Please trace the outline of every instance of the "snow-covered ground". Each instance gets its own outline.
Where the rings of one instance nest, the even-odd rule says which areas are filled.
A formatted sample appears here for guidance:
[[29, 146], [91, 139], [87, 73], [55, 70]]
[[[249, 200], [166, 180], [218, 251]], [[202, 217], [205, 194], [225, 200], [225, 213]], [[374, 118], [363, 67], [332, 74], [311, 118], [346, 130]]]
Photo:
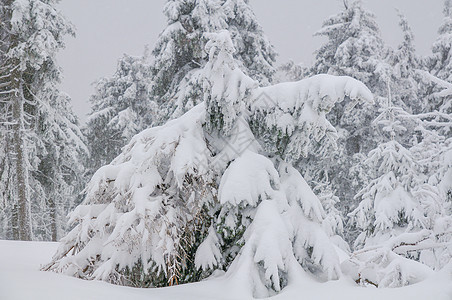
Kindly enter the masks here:
[[[74, 299], [148, 299], [246, 299], [251, 298], [243, 282], [226, 280], [227, 278], [214, 279], [194, 284], [188, 284], [169, 288], [149, 289], [140, 289], [110, 285], [104, 282], [86, 281], [50, 272], [39, 272], [40, 265], [49, 262], [57, 247], [57, 243], [37, 242], [0, 241], [0, 300], [7, 300]], [[337, 300], [344, 299], [381, 299], [388, 300], [395, 299], [400, 300], [407, 299], [414, 300], [419, 299], [452, 300], [452, 266], [450, 265], [431, 278], [420, 283], [408, 287], [389, 289], [364, 288], [358, 287], [350, 280], [343, 279], [326, 283], [319, 283], [307, 278], [298, 282], [291, 284], [272, 299], [333, 299]]]

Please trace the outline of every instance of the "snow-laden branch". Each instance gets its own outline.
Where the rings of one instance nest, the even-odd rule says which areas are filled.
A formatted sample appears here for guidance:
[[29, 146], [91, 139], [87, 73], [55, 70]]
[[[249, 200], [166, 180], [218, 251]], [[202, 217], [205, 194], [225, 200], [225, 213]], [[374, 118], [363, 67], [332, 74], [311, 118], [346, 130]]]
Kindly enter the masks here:
[[347, 76], [318, 75], [313, 77], [296, 82], [282, 83], [267, 87], [259, 88], [252, 92], [250, 104], [251, 117], [254, 121], [254, 126], [258, 128], [265, 128], [265, 132], [269, 132], [268, 136], [260, 136], [260, 138], [273, 141], [271, 147], [276, 147], [283, 158], [287, 160], [295, 160], [302, 156], [306, 156], [313, 143], [318, 142], [325, 145], [330, 144], [334, 145], [337, 138], [337, 131], [326, 118], [326, 114], [338, 103], [343, 102], [346, 98], [350, 99], [346, 106], [346, 111], [350, 111], [359, 103], [373, 103], [373, 95], [365, 85], [359, 81]]

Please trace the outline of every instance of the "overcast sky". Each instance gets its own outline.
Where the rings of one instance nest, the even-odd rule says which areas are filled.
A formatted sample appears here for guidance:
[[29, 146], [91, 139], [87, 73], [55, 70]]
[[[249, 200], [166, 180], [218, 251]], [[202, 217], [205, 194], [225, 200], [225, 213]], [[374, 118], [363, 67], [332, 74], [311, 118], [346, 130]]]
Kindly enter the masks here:
[[[77, 38], [67, 38], [66, 48], [59, 53], [59, 61], [64, 73], [64, 79], [62, 89], [72, 97], [74, 110], [84, 122], [89, 109], [88, 99], [93, 90], [92, 83], [102, 77], [114, 74], [117, 59], [124, 53], [132, 55], [141, 55], [146, 44], [152, 48], [160, 32], [164, 29], [166, 22], [162, 10], [165, 0], [63, 0], [59, 6], [65, 16], [77, 27]], [[313, 37], [313, 33], [319, 29], [324, 19], [342, 9], [342, 0], [251, 0], [255, 13], [265, 32], [279, 53], [278, 62], [283, 62], [291, 59], [298, 63], [309, 65], [313, 58], [312, 53], [323, 43], [321, 38]], [[429, 54], [431, 46], [437, 36], [437, 32], [442, 20], [442, 8], [443, 0], [366, 0], [364, 5], [375, 14], [381, 29], [383, 39], [390, 45], [395, 47], [401, 41], [401, 33], [397, 25], [398, 21], [395, 7], [406, 15], [413, 29], [419, 54], [424, 55]]]

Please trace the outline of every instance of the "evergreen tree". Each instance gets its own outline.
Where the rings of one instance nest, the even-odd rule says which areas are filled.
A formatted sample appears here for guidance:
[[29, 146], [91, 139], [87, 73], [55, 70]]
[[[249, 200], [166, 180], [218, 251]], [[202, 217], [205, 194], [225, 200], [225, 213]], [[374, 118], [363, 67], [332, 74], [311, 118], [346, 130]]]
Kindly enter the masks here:
[[[1, 105], [2, 136], [7, 142], [2, 144], [1, 170], [2, 178], [2, 204], [6, 206], [4, 213], [8, 214], [4, 219], [10, 221], [10, 229], [1, 229], [6, 236], [14, 239], [29, 240], [33, 238], [32, 224], [36, 238], [57, 239], [62, 213], [58, 213], [60, 202], [57, 197], [71, 197], [66, 185], [76, 178], [78, 169], [75, 154], [83, 145], [76, 121], [67, 107], [67, 99], [62, 96], [56, 86], [60, 78], [60, 72], [55, 59], [57, 50], [63, 47], [63, 36], [74, 33], [72, 27], [55, 9], [56, 1], [28, 0], [26, 1], [3, 1], [0, 7], [1, 19], [1, 33], [2, 39], [0, 55]], [[69, 176], [66, 172], [70, 165], [74, 172]], [[50, 226], [47, 230], [35, 226]]]
[[[418, 210], [418, 204], [412, 192], [413, 182], [417, 176], [415, 162], [410, 152], [395, 139], [400, 137], [400, 133], [407, 130], [396, 116], [404, 113], [402, 109], [388, 104], [383, 110], [376, 122], [383, 126], [383, 130], [390, 136], [389, 141], [380, 145], [375, 149], [369, 152], [368, 158], [365, 162], [373, 180], [356, 195], [362, 199], [361, 203], [351, 214], [355, 219], [362, 232], [356, 243], [364, 243], [367, 238], [377, 236], [378, 242], [382, 239], [387, 239], [398, 234], [397, 228], [417, 228], [422, 225], [422, 215]], [[368, 217], [363, 218], [364, 214]]]
[[344, 10], [338, 14], [330, 17], [324, 21], [321, 29], [314, 34], [317, 36], [327, 37], [327, 41], [320, 49], [316, 51], [316, 59], [312, 68], [312, 74], [322, 74], [345, 75], [358, 79], [370, 87], [373, 92], [378, 94], [379, 78], [382, 60], [386, 50], [383, 42], [380, 36], [380, 31], [374, 15], [370, 12], [365, 10], [360, 0], [354, 1], [344, 1]]
[[[35, 189], [33, 195], [34, 199], [32, 209], [34, 234], [36, 239], [57, 241], [67, 232], [67, 222], [66, 215], [79, 204], [80, 194], [86, 181], [82, 158], [87, 156], [89, 152], [85, 144], [85, 138], [79, 127], [77, 119], [70, 105], [70, 98], [59, 91], [51, 80], [50, 83], [39, 96], [38, 103], [39, 107], [36, 124], [36, 130], [38, 138], [36, 142], [37, 148], [36, 152], [38, 163], [36, 168], [32, 170], [33, 185]], [[44, 103], [43, 99], [48, 99]]]
[[161, 33], [153, 51], [154, 61], [152, 67], [152, 79], [153, 83], [152, 96], [161, 107], [162, 111], [158, 125], [174, 117], [178, 117], [201, 101], [203, 96], [199, 94], [200, 88], [192, 85], [197, 81], [195, 77], [199, 70], [203, 68], [208, 58], [204, 50], [207, 41], [205, 33], [227, 30], [231, 32], [233, 44], [236, 50], [233, 57], [238, 60], [241, 70], [248, 75], [264, 84], [269, 83], [274, 72], [273, 64], [276, 55], [271, 45], [265, 36], [247, 0], [216, 0], [212, 1], [176, 0], [169, 0], [165, 6], [164, 12], [168, 20], [167, 28]]
[[[449, 237], [452, 220], [447, 212], [448, 202], [438, 189], [438, 183], [431, 180], [428, 175], [433, 166], [425, 163], [427, 159], [431, 161], [438, 155], [436, 147], [439, 144], [432, 144], [432, 134], [424, 128], [419, 116], [411, 115], [389, 102], [376, 121], [383, 126], [383, 130], [389, 135], [389, 141], [380, 145], [369, 153], [366, 165], [372, 179], [356, 196], [361, 200], [359, 206], [349, 215], [362, 231], [354, 245], [359, 250], [354, 253], [355, 265], [359, 266], [354, 272], [355, 279], [364, 284], [371, 283], [380, 286], [401, 286], [417, 282], [433, 271], [426, 266], [433, 268], [441, 268], [451, 260], [451, 253], [443, 242]], [[422, 131], [422, 141], [407, 150], [399, 141], [406, 132], [413, 132], [413, 128]], [[416, 139], [410, 143], [418, 143]]]
[[247, 1], [235, 0], [196, 1], [192, 0], [169, 0], [165, 6], [164, 12], [168, 20], [168, 26], [161, 34], [152, 52], [153, 58], [152, 63], [148, 64], [146, 55], [142, 58], [135, 58], [125, 55], [118, 63], [117, 71], [114, 76], [100, 80], [97, 84], [95, 94], [91, 97], [92, 111], [88, 120], [86, 132], [91, 153], [88, 164], [93, 172], [110, 161], [119, 154], [122, 147], [137, 133], [151, 124], [161, 124], [170, 118], [179, 116], [202, 101], [203, 99], [200, 75], [208, 59], [205, 49], [207, 39], [206, 34], [224, 29], [230, 30], [235, 50], [234, 56], [239, 62], [240, 70], [268, 85], [274, 72], [272, 65], [275, 58], [275, 52], [263, 33]]
[[276, 58], [276, 54], [272, 45], [265, 35], [252, 10], [248, 0], [225, 0], [223, 6], [226, 16], [227, 30], [231, 33], [231, 37], [236, 51], [233, 56], [244, 64], [243, 72], [252, 78], [256, 80], [262, 85], [268, 85], [272, 80], [275, 70], [273, 64]]
[[[88, 279], [100, 279], [119, 284], [139, 286], [161, 286], [201, 280], [219, 269], [227, 272], [227, 276], [240, 285], [245, 285], [252, 296], [267, 296], [278, 292], [304, 269], [326, 279], [338, 278], [341, 274], [338, 257], [334, 245], [321, 226], [326, 215], [319, 200], [310, 189], [300, 174], [289, 164], [310, 147], [311, 139], [320, 140], [328, 135], [328, 130], [334, 130], [325, 118], [325, 113], [336, 103], [348, 97], [356, 101], [370, 101], [372, 97], [369, 90], [361, 83], [346, 77], [320, 76], [296, 83], [257, 88], [258, 84], [240, 69], [241, 62], [233, 57], [235, 50], [228, 31], [206, 34], [208, 61], [197, 76], [204, 101], [180, 117], [161, 126], [148, 129], [136, 135], [112, 163], [99, 169], [89, 183], [85, 200], [71, 215], [71, 220], [76, 226], [63, 240], [52, 262], [44, 268]], [[285, 139], [275, 140], [267, 139], [266, 130], [284, 135]], [[269, 103], [264, 94], [274, 100]]]
[[424, 109], [425, 105], [419, 91], [418, 76], [420, 76], [416, 73], [421, 67], [421, 63], [416, 54], [414, 42], [414, 36], [406, 18], [399, 12], [399, 24], [402, 30], [403, 36], [402, 42], [395, 51], [391, 52], [387, 60], [392, 70], [390, 80], [392, 95], [392, 102], [408, 110], [408, 112], [419, 113]]
[[450, 82], [452, 82], [452, 23], [452, 2], [449, 0], [444, 0], [444, 19], [442, 24], [438, 32], [439, 36], [433, 45], [433, 57], [431, 57], [428, 63], [428, 68], [432, 74], [441, 79]]
[[[380, 36], [380, 31], [374, 15], [363, 7], [362, 1], [344, 1], [344, 10], [324, 21], [322, 28], [314, 35], [328, 38], [326, 42], [315, 52], [316, 56], [314, 64], [310, 71], [311, 75], [320, 74], [346, 75], [357, 79], [366, 84], [375, 96], [377, 105], [388, 97], [386, 87], [391, 75], [391, 69], [386, 61], [388, 52]], [[368, 152], [375, 147], [381, 138], [377, 134], [372, 122], [378, 115], [377, 106], [373, 103], [357, 104], [347, 98], [345, 101], [333, 107], [327, 117], [338, 133], [338, 140], [336, 146], [328, 149], [316, 148], [305, 158], [298, 162], [297, 167], [309, 181], [312, 187], [314, 182], [324, 182], [328, 180], [340, 201], [337, 208], [346, 215], [358, 205], [353, 196], [362, 188], [365, 176], [359, 166]], [[347, 242], [352, 243], [357, 234], [357, 230], [352, 223], [348, 223], [345, 235]], [[320, 166], [315, 162], [320, 161]]]
[[145, 128], [154, 121], [156, 107], [153, 107], [153, 102], [149, 100], [151, 83], [150, 80], [150, 69], [147, 60], [147, 50], [142, 57], [136, 57], [125, 55], [118, 61], [117, 69], [113, 77], [100, 79], [96, 84], [95, 91], [90, 100], [92, 105], [90, 114], [87, 121], [85, 132], [90, 152], [90, 156], [88, 163], [91, 175], [100, 167], [112, 161], [121, 151], [122, 147], [126, 145], [133, 136]]

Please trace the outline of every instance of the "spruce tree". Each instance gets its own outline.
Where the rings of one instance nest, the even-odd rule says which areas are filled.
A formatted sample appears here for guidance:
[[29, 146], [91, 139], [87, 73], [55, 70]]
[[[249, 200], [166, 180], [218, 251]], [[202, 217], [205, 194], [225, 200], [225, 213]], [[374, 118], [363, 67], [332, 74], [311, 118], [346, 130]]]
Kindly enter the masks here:
[[226, 16], [227, 30], [231, 33], [231, 37], [236, 51], [233, 56], [244, 64], [243, 72], [252, 78], [256, 80], [262, 85], [268, 85], [272, 80], [275, 70], [273, 64], [276, 58], [276, 54], [272, 45], [264, 33], [249, 3], [249, 0], [224, 0], [223, 7]]
[[324, 21], [321, 29], [315, 33], [316, 36], [327, 37], [327, 42], [315, 53], [316, 57], [312, 70], [312, 74], [322, 74], [345, 75], [355, 78], [361, 81], [371, 88], [374, 93], [378, 92], [377, 88], [379, 80], [378, 68], [384, 55], [385, 47], [380, 35], [379, 27], [375, 20], [375, 15], [364, 8], [361, 0], [344, 1], [344, 9], [336, 15], [330, 17]]
[[404, 108], [409, 112], [416, 113], [420, 113], [425, 107], [420, 90], [417, 71], [422, 67], [420, 59], [417, 57], [414, 42], [414, 36], [410, 26], [405, 16], [399, 13], [399, 25], [403, 34], [403, 39], [398, 48], [390, 53], [387, 59], [388, 63], [392, 68], [390, 79], [392, 95], [392, 102]]
[[[355, 252], [352, 257], [353, 265], [358, 266], [352, 274], [356, 280], [363, 284], [371, 283], [383, 287], [387, 286], [391, 287], [407, 285], [423, 279], [435, 269], [440, 269], [451, 260], [451, 253], [443, 242], [449, 238], [452, 220], [447, 211], [448, 204], [446, 198], [440, 191], [438, 183], [431, 176], [436, 173], [438, 167], [431, 163], [442, 156], [438, 152], [445, 150], [442, 138], [438, 138], [423, 120], [424, 115], [411, 115], [389, 101], [376, 121], [386, 134], [388, 141], [369, 152], [367, 160], [364, 162], [370, 175], [370, 179], [356, 197], [362, 201], [355, 210], [350, 213], [351, 219], [362, 231], [355, 242]], [[407, 135], [418, 136], [408, 142], [403, 138]]]
[[[64, 46], [63, 37], [67, 34], [73, 34], [73, 28], [55, 9], [56, 1], [28, 0], [26, 1], [3, 1], [0, 7], [2, 25], [0, 29], [2, 39], [0, 55], [1, 101], [2, 136], [7, 142], [2, 144], [1, 171], [2, 177], [2, 203], [7, 206], [5, 210], [9, 215], [5, 217], [10, 223], [11, 229], [3, 229], [7, 236], [15, 239], [28, 240], [33, 239], [32, 224], [36, 238], [43, 239], [57, 238], [58, 222], [63, 223], [61, 217], [65, 212], [57, 214], [57, 194], [61, 197], [73, 195], [65, 188], [54, 188], [50, 185], [63, 186], [73, 180], [67, 175], [65, 167], [77, 165], [76, 148], [82, 149], [83, 145], [76, 121], [67, 107], [67, 101], [56, 88], [61, 76], [55, 58], [56, 52]], [[74, 169], [73, 175], [77, 178], [78, 172]], [[36, 227], [49, 226], [49, 230]], [[51, 189], [52, 193], [46, 194]]]
[[33, 195], [34, 199], [32, 209], [34, 233], [36, 239], [57, 241], [68, 231], [66, 215], [80, 203], [80, 194], [86, 181], [85, 169], [83, 165], [83, 157], [87, 156], [89, 152], [77, 118], [72, 110], [69, 96], [59, 91], [52, 81], [39, 97], [48, 101], [39, 100], [38, 105], [39, 109], [36, 124], [36, 130], [38, 138], [36, 142], [36, 154], [38, 162], [36, 168], [32, 170], [34, 191]]
[[[348, 77], [319, 76], [295, 83], [258, 88], [258, 83], [241, 71], [241, 61], [234, 58], [235, 49], [229, 31], [205, 34], [208, 60], [196, 76], [204, 100], [180, 117], [160, 126], [144, 130], [133, 138], [116, 159], [96, 172], [88, 185], [86, 200], [70, 215], [75, 227], [63, 240], [52, 262], [43, 268], [87, 279], [98, 279], [118, 284], [138, 286], [162, 286], [202, 280], [218, 269], [227, 272], [226, 276], [240, 285], [245, 285], [251, 296], [268, 296], [278, 292], [301, 272], [309, 272], [326, 279], [335, 279], [341, 275], [338, 256], [333, 243], [322, 227], [325, 214], [320, 201], [311, 190], [300, 174], [291, 164], [313, 144], [325, 138], [334, 140], [333, 128], [325, 118], [325, 113], [336, 103], [348, 97], [358, 102], [373, 100], [370, 91], [361, 83]], [[276, 132], [282, 139], [267, 139]]]
[[242, 71], [262, 84], [269, 84], [274, 72], [273, 64], [276, 54], [272, 46], [265, 36], [248, 2], [244, 0], [227, 0], [201, 1], [169, 0], [165, 6], [164, 12], [168, 20], [167, 28], [162, 32], [152, 52], [154, 59], [152, 67], [152, 96], [162, 109], [160, 120], [153, 124], [161, 124], [174, 117], [178, 117], [201, 101], [203, 96], [199, 94], [199, 87], [192, 85], [198, 80], [194, 77], [199, 69], [203, 68], [207, 61], [207, 54], [204, 50], [207, 41], [205, 33], [227, 30], [231, 33], [233, 44], [236, 50], [233, 57], [238, 60]]
[[91, 175], [100, 167], [112, 161], [121, 151], [122, 147], [126, 145], [133, 136], [145, 128], [154, 121], [154, 117], [157, 109], [150, 100], [150, 90], [151, 86], [150, 77], [150, 71], [147, 50], [142, 57], [136, 57], [125, 55], [118, 61], [116, 72], [112, 77], [103, 78], [96, 83], [95, 92], [90, 99], [92, 105], [85, 129], [85, 132], [90, 152], [90, 156], [87, 163], [89, 167]]
[[444, 0], [444, 18], [443, 22], [438, 31], [439, 35], [437, 39], [433, 45], [433, 55], [428, 63], [428, 67], [431, 73], [437, 77], [448, 82], [452, 82], [452, 39], [452, 1], [448, 0]]
[[149, 64], [147, 54], [141, 58], [136, 58], [126, 55], [119, 60], [117, 70], [114, 76], [100, 80], [97, 84], [95, 94], [91, 97], [92, 109], [86, 129], [91, 156], [88, 162], [92, 173], [101, 166], [109, 162], [120, 153], [121, 148], [130, 140], [132, 136], [148, 126], [162, 124], [171, 118], [180, 116], [203, 100], [199, 75], [208, 60], [207, 54], [204, 49], [208, 40], [206, 34], [228, 28], [232, 35], [233, 44], [236, 50], [234, 56], [239, 62], [240, 70], [267, 85], [271, 81], [274, 71], [272, 65], [276, 55], [272, 46], [264, 35], [248, 2], [243, 0], [216, 0], [212, 1], [176, 0], [168, 0], [163, 10], [168, 20], [168, 26], [160, 35], [152, 52], [152, 63]]
[[[359, 166], [368, 152], [376, 146], [380, 139], [371, 122], [378, 116], [378, 104], [388, 98], [386, 86], [391, 74], [389, 65], [386, 61], [387, 49], [380, 36], [380, 31], [374, 15], [363, 7], [362, 1], [356, 1], [344, 1], [344, 7], [341, 12], [326, 19], [323, 23], [322, 28], [314, 35], [328, 38], [326, 42], [315, 53], [316, 57], [314, 64], [310, 70], [310, 75], [321, 74], [346, 75], [357, 79], [366, 84], [375, 96], [375, 103], [356, 104], [348, 99], [332, 108], [327, 117], [338, 133], [338, 140], [336, 145], [328, 149], [316, 148], [305, 158], [298, 162], [297, 167], [309, 181], [312, 187], [317, 182], [329, 182], [339, 198], [338, 208], [346, 215], [357, 206], [357, 202], [353, 199], [357, 192], [361, 189], [365, 176]], [[357, 234], [357, 230], [352, 223], [347, 223], [345, 235], [347, 241], [351, 244]], [[320, 161], [320, 166], [315, 162]]]

